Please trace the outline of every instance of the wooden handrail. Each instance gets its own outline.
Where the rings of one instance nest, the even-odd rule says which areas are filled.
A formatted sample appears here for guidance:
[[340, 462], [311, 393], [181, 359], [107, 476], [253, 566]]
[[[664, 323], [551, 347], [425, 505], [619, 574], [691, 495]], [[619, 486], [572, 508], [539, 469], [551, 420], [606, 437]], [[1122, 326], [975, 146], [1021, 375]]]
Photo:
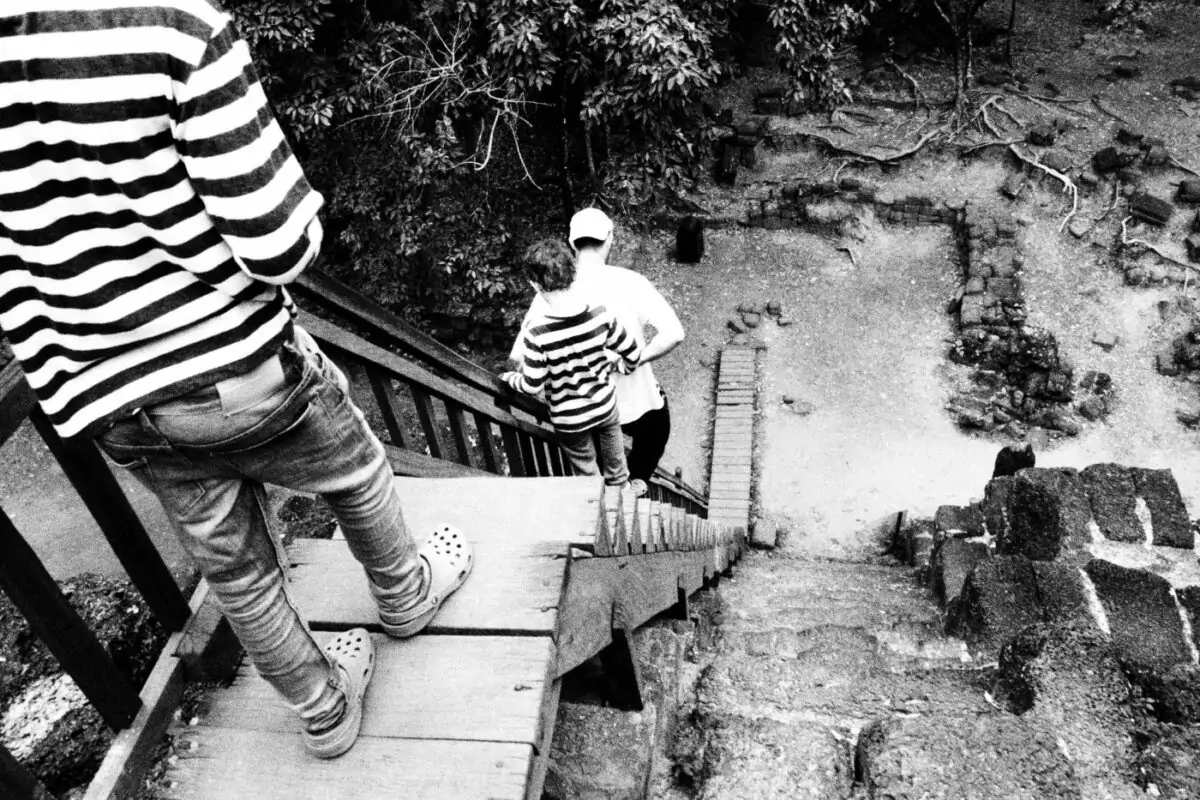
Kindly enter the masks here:
[[[313, 307], [339, 316], [360, 329], [381, 339], [371, 347], [359, 337], [349, 338], [341, 328], [302, 311], [300, 322], [316, 336], [361, 360], [376, 364], [398, 378], [419, 382], [444, 400], [455, 402], [500, 424], [502, 436], [506, 435], [504, 425], [519, 420], [518, 431], [552, 447], [549, 456], [538, 447], [523, 448], [518, 441], [505, 439], [505, 449], [510, 455], [510, 472], [515, 476], [561, 474], [561, 463], [557, 465], [553, 430], [548, 424], [548, 411], [543, 403], [511, 391], [497, 376], [435, 340], [355, 290], [323, 272], [309, 268], [294, 285], [298, 294]], [[650, 482], [703, 516], [707, 511], [707, 497], [661, 466]], [[431, 453], [443, 447], [425, 409], [419, 409]], [[421, 362], [447, 378], [440, 377], [389, 352], [384, 343]], [[386, 396], [380, 406], [385, 420], [394, 420], [395, 412]], [[513, 416], [513, 408], [533, 417], [528, 423]], [[519, 464], [513, 463], [518, 446], [526, 455]], [[376, 399], [380, 399], [380, 386], [372, 378]], [[503, 421], [493, 414], [497, 409], [507, 413]], [[353, 340], [353, 348], [344, 346]]]

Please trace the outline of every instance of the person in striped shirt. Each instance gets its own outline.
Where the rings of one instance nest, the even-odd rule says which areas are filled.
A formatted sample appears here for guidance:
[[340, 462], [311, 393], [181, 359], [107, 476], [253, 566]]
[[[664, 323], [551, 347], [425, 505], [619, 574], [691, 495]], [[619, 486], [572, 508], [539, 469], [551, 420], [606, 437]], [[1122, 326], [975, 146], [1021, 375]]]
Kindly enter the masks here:
[[612, 377], [614, 369], [624, 375], [637, 368], [642, 348], [612, 312], [586, 295], [576, 281], [575, 255], [565, 243], [547, 239], [532, 245], [524, 255], [524, 266], [544, 305], [542, 312], [528, 317], [522, 331], [524, 357], [519, 370], [502, 373], [502, 378], [515, 390], [535, 396], [544, 392], [551, 419], [575, 475], [603, 474], [606, 485], [624, 487], [629, 478]]
[[471, 570], [470, 546], [457, 531], [440, 529], [419, 548], [406, 526], [386, 453], [349, 397], [348, 380], [298, 324], [286, 286], [314, 261], [322, 242], [321, 196], [310, 187], [268, 105], [245, 44], [214, 0], [4, 0], [0, 5], [0, 324], [45, 416], [61, 437], [92, 437], [109, 456], [156, 493], [259, 672], [299, 714], [308, 751], [332, 758], [350, 749], [357, 737], [373, 663], [371, 639], [359, 628], [320, 648], [288, 599], [276, 533], [268, 520], [264, 482], [322, 495], [332, 504], [353, 555], [363, 564], [385, 633], [404, 638], [421, 630]]

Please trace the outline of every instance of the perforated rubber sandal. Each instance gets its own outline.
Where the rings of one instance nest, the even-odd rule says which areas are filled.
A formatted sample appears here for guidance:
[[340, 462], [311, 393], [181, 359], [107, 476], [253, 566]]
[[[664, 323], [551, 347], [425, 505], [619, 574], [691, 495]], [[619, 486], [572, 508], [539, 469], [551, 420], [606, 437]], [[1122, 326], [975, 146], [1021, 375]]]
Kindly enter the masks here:
[[368, 632], [362, 628], [355, 628], [342, 633], [326, 644], [323, 650], [339, 673], [340, 685], [345, 695], [345, 709], [340, 720], [330, 727], [316, 732], [304, 731], [305, 747], [310, 754], [318, 758], [327, 759], [335, 758], [347, 752], [354, 744], [361, 728], [364, 697], [372, 677], [375, 663], [374, 645]]
[[372, 592], [379, 607], [380, 619], [384, 632], [395, 638], [406, 638], [417, 634], [427, 626], [437, 613], [445, 599], [463, 584], [473, 568], [474, 559], [472, 546], [455, 527], [444, 525], [435, 530], [418, 550], [428, 581], [428, 591], [422, 600], [403, 609], [394, 608], [389, 602], [389, 592], [370, 584]]

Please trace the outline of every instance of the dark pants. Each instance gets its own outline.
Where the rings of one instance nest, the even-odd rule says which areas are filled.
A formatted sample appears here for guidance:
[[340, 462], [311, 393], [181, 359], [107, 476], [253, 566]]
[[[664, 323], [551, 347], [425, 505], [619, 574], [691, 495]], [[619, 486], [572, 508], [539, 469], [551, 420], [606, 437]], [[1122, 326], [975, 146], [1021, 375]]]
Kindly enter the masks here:
[[639, 479], [648, 482], [664, 453], [671, 429], [669, 408], [665, 396], [663, 408], [648, 412], [636, 420], [622, 426], [622, 431], [632, 438], [632, 446], [626, 457], [631, 480]]

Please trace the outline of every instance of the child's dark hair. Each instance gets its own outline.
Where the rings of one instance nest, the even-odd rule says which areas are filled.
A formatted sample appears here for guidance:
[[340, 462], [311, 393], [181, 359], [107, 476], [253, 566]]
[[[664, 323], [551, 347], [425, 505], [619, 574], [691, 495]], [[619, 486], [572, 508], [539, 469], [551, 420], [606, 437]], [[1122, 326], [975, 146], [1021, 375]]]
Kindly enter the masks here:
[[576, 274], [574, 253], [564, 242], [552, 239], [543, 239], [528, 247], [523, 256], [523, 265], [530, 279], [537, 283], [543, 291], [556, 291], [568, 288], [573, 282]]

